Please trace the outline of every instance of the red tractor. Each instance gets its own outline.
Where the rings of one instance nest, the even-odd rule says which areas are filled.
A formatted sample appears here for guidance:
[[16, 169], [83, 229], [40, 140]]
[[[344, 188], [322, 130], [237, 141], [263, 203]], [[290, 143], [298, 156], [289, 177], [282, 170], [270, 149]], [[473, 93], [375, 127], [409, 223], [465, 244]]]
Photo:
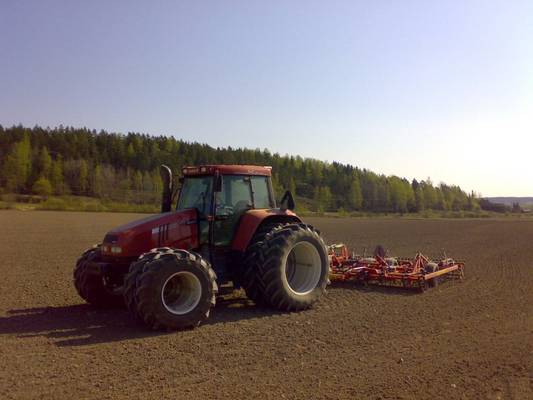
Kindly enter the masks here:
[[327, 249], [318, 231], [301, 220], [293, 211], [294, 201], [290, 192], [286, 192], [277, 209], [271, 182], [271, 167], [236, 165], [207, 165], [183, 168], [177, 204], [173, 204], [175, 189], [170, 168], [161, 166], [163, 182], [162, 214], [134, 221], [114, 229], [106, 234], [102, 243], [84, 252], [77, 262], [74, 272], [74, 284], [80, 296], [91, 304], [102, 306], [124, 303], [135, 317], [153, 329], [179, 329], [197, 326], [208, 318], [210, 310], [215, 304], [219, 284], [232, 282], [235, 287], [243, 287], [247, 295], [257, 304], [287, 311], [306, 310], [325, 293], [329, 266]]

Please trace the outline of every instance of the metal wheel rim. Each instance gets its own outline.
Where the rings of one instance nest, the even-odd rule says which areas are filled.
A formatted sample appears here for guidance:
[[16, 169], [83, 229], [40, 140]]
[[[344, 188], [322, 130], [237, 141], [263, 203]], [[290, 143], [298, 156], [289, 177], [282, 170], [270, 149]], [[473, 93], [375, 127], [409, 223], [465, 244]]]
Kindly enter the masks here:
[[183, 315], [192, 311], [199, 304], [202, 294], [202, 289], [200, 281], [196, 275], [187, 271], [181, 271], [171, 275], [164, 283], [161, 290], [161, 299], [166, 310], [175, 315]]
[[294, 245], [288, 253], [284, 265], [284, 276], [290, 290], [297, 295], [305, 295], [313, 291], [319, 284], [322, 273], [322, 261], [319, 253], [316, 247], [311, 242], [303, 241]]

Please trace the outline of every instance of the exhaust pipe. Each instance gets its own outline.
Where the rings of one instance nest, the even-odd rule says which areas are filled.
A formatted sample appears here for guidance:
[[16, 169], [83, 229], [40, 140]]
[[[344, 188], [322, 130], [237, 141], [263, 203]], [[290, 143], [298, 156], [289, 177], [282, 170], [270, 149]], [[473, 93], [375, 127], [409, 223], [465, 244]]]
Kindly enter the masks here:
[[172, 176], [172, 172], [170, 168], [165, 165], [161, 165], [160, 170], [160, 175], [162, 179], [163, 185], [162, 197], [161, 204], [161, 212], [163, 213], [171, 211], [172, 205], [172, 195], [173, 189], [172, 187], [173, 183]]

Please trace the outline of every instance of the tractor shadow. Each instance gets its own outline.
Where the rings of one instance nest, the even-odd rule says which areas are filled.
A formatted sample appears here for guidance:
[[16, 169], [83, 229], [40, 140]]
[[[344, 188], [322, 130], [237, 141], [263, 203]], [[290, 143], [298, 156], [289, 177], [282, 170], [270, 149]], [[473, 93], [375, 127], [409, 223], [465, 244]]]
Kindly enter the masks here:
[[[122, 308], [108, 309], [99, 309], [86, 304], [71, 305], [54, 307], [42, 307], [22, 309], [14, 309], [7, 312], [7, 316], [0, 317], [0, 337], [4, 335], [14, 335], [18, 338], [46, 338], [58, 347], [84, 346], [166, 335], [178, 335], [188, 331], [153, 331], [133, 320], [129, 312]], [[217, 298], [217, 305], [211, 312], [210, 318], [199, 327], [226, 323], [237, 322], [243, 320], [265, 318], [279, 313], [275, 311], [256, 307], [254, 303], [245, 298], [230, 298]]]
[[139, 328], [125, 310], [120, 308], [110, 309], [99, 309], [86, 304], [76, 304], [76, 305], [40, 307], [23, 309], [16, 309], [8, 311], [6, 317], [0, 317], [0, 335], [14, 335], [18, 338], [33, 338], [40, 337], [49, 339], [52, 343], [60, 347], [69, 346], [79, 346], [97, 344], [151, 336], [158, 336], [161, 332], [153, 332]]
[[212, 309], [209, 319], [202, 325], [215, 325], [223, 323], [237, 322], [243, 320], [258, 319], [265, 318], [284, 313], [283, 312], [257, 306], [250, 300], [245, 297], [234, 297], [231, 295], [217, 298], [216, 308]]

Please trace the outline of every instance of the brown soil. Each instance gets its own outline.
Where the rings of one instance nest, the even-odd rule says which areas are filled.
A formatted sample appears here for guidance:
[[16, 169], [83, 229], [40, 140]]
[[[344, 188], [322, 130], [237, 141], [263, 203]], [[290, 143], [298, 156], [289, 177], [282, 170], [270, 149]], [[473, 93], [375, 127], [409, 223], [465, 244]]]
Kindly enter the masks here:
[[0, 288], [0, 398], [75, 398], [82, 399], [153, 398], [244, 399], [253, 398], [403, 399], [422, 398], [463, 399], [532, 399], [533, 391], [533, 221], [493, 220], [308, 219], [322, 231], [328, 242], [343, 241], [360, 251], [381, 242], [396, 255], [413, 255], [417, 249], [435, 256], [444, 248], [449, 255], [467, 262], [465, 282], [449, 282], [421, 294], [391, 289], [371, 289], [349, 285], [330, 287], [328, 294], [314, 309], [299, 313], [280, 313], [257, 308], [240, 296], [219, 301], [208, 323], [193, 331], [156, 334], [136, 325], [124, 310], [96, 310], [83, 303], [72, 286], [71, 270], [77, 257], [87, 246], [99, 241], [110, 227], [139, 217], [132, 214], [110, 214], [1, 211], [0, 216], [0, 253], [2, 257]]

